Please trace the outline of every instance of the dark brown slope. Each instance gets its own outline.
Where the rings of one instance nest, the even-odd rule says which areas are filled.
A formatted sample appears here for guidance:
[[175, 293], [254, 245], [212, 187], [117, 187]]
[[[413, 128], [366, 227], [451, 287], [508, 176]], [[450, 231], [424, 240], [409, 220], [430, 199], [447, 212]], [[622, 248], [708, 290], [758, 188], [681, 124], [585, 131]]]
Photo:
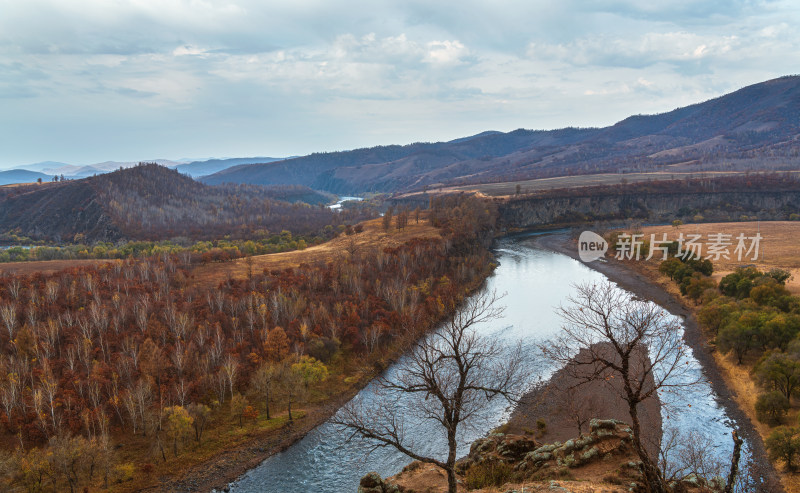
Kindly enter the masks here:
[[756, 84], [718, 98], [662, 114], [632, 116], [612, 126], [601, 129], [565, 129], [550, 131], [517, 130], [509, 133], [486, 133], [449, 142], [412, 144], [405, 146], [384, 146], [345, 152], [315, 154], [276, 163], [237, 166], [204, 178], [205, 183], [301, 184], [338, 193], [355, 193], [371, 191], [404, 191], [442, 184], [458, 184], [516, 180], [565, 175], [639, 170], [784, 169], [800, 166], [800, 76], [790, 76]]
[[519, 150], [537, 146], [568, 145], [596, 134], [597, 129], [565, 129], [554, 131], [532, 131], [520, 129], [509, 133], [486, 133], [449, 142], [429, 143], [418, 143], [402, 146], [381, 146], [350, 151], [311, 154], [307, 156], [274, 163], [244, 165], [232, 167], [201, 179], [206, 184], [234, 183], [277, 184], [301, 184], [316, 189], [345, 194], [369, 191], [383, 191], [407, 188], [418, 182], [418, 178], [433, 170], [457, 163], [475, 160], [484, 163]]
[[32, 186], [6, 196], [0, 205], [0, 229], [3, 233], [14, 232], [31, 238], [70, 242], [79, 234], [97, 241], [116, 241], [122, 237], [122, 232], [107, 213], [103, 203], [87, 179], [73, 182], [49, 183]]
[[208, 186], [170, 169], [154, 164], [144, 164], [131, 168], [80, 180], [2, 189], [5, 196], [0, 196], [0, 233], [12, 232], [37, 239], [72, 242], [77, 234], [83, 234], [86, 241], [157, 240], [184, 237], [195, 239], [211, 239], [229, 235], [233, 237], [252, 237], [266, 231], [277, 233], [285, 229], [300, 234], [315, 232], [326, 226], [350, 219], [346, 213], [335, 213], [324, 207], [297, 202], [301, 200], [320, 202], [327, 199], [306, 187], [287, 187], [271, 188], [249, 185]]

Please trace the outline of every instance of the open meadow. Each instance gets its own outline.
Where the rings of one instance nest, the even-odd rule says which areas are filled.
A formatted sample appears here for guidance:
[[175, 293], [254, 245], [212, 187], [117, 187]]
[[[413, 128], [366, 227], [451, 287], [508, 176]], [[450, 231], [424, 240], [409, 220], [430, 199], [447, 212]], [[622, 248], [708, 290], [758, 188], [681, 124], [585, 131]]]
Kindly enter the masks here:
[[[709, 235], [720, 233], [730, 235], [732, 245], [728, 246], [729, 258], [721, 257], [713, 261], [714, 267], [713, 279], [718, 282], [723, 277], [741, 266], [754, 266], [761, 270], [767, 270], [778, 268], [789, 271], [793, 276], [786, 282], [787, 288], [795, 295], [800, 294], [800, 222], [786, 221], [764, 222], [748, 221], [750, 222], [685, 224], [678, 227], [668, 226], [649, 226], [641, 229], [647, 239], [654, 233], [659, 240], [665, 232], [670, 240], [677, 239], [682, 232], [686, 238], [691, 234], [702, 234], [701, 242], [708, 244]], [[743, 255], [741, 262], [734, 253], [737, 244], [736, 237], [742, 233], [748, 238], [760, 233], [762, 237], [757, 259], [753, 260]]]
[[519, 193], [527, 194], [557, 189], [618, 185], [655, 181], [678, 180], [740, 176], [744, 176], [745, 172], [733, 171], [706, 171], [704, 172], [657, 172], [589, 174], [504, 182], [454, 186], [437, 189], [444, 192], [475, 191], [487, 196], [496, 197], [504, 197], [516, 195], [519, 186]]
[[441, 236], [439, 230], [421, 218], [419, 223], [411, 219], [407, 227], [401, 230], [393, 228], [388, 232], [382, 228], [382, 220], [379, 218], [363, 222], [363, 232], [347, 235], [341, 235], [325, 243], [300, 250], [242, 258], [225, 262], [201, 264], [192, 270], [194, 284], [204, 286], [212, 286], [228, 278], [243, 279], [249, 275], [266, 271], [296, 267], [304, 263], [310, 264], [325, 263], [349, 252], [374, 247], [396, 247], [414, 238], [437, 238]]

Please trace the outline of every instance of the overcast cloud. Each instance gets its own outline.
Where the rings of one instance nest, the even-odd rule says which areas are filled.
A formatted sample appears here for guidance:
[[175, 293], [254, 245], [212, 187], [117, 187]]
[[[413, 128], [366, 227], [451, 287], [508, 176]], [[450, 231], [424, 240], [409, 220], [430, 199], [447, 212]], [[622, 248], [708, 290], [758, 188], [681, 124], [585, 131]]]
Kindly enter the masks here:
[[551, 1], [431, 1], [391, 2], [155, 0], [0, 0], [0, 167], [47, 160], [84, 164], [108, 160], [199, 157], [283, 156], [384, 144], [447, 140], [488, 130], [547, 129], [568, 126], [607, 126], [631, 114], [661, 112], [715, 97], [750, 84], [796, 72], [800, 62], [800, 9], [795, 1], [703, 1], [675, 0], [662, 2], [569, 0]]

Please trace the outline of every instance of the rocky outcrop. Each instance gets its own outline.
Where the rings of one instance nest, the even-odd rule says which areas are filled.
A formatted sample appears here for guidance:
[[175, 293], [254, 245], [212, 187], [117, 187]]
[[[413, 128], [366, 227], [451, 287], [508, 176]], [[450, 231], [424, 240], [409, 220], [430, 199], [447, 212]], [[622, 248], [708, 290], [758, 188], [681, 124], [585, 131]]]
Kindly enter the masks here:
[[383, 480], [377, 472], [370, 472], [361, 479], [358, 488], [358, 493], [401, 493], [397, 486]]
[[522, 462], [528, 454], [537, 449], [539, 445], [533, 438], [517, 435], [508, 435], [500, 433], [492, 433], [487, 437], [479, 439], [472, 443], [469, 454], [457, 464], [457, 470], [462, 474], [471, 467], [499, 462], [514, 464]]
[[785, 220], [800, 210], [800, 191], [747, 191], [729, 192], [720, 191], [704, 193], [664, 193], [578, 194], [542, 197], [524, 197], [498, 203], [500, 229], [528, 229], [556, 225], [586, 224], [595, 221], [612, 221], [632, 218], [644, 221], [659, 222], [671, 221], [675, 219], [689, 219], [699, 214], [706, 220], [723, 221], [740, 220], [742, 215], [754, 216], [762, 220]]
[[540, 445], [530, 438], [511, 435], [494, 434], [474, 442], [468, 455], [458, 463], [458, 472], [465, 475], [474, 467], [484, 467], [501, 463], [510, 466], [512, 470], [519, 472], [519, 477], [529, 477], [532, 473], [550, 471], [556, 473], [558, 469], [579, 467], [598, 460], [609, 461], [633, 454], [632, 441], [633, 433], [629, 425], [621, 421], [592, 419], [590, 425], [590, 433], [566, 441]]
[[[525, 492], [556, 491], [572, 491], [641, 492], [645, 491], [641, 473], [641, 466], [633, 447], [633, 431], [627, 423], [612, 419], [591, 419], [590, 432], [562, 442], [539, 444], [532, 437], [494, 433], [473, 442], [468, 455], [457, 463], [456, 470], [459, 481], [459, 492], [463, 486], [466, 491], [524, 491], [517, 486], [523, 483]], [[384, 480], [373, 471], [362, 478], [357, 493], [435, 493], [447, 491], [445, 474], [432, 465], [413, 462], [400, 473]], [[709, 492], [720, 491], [723, 484], [719, 477], [709, 484], [704, 479], [691, 476], [682, 482], [669, 484], [674, 492]]]
[[[486, 471], [504, 470], [509, 472], [506, 479], [520, 481], [558, 479], [568, 475], [581, 476], [575, 470], [593, 463], [604, 462], [607, 469], [614, 470], [616, 474], [630, 485], [639, 477], [639, 464], [635, 459], [631, 443], [632, 431], [627, 424], [614, 420], [592, 420], [589, 433], [563, 443], [539, 444], [533, 437], [495, 433], [473, 442], [468, 455], [457, 463], [456, 469], [460, 482], [468, 487], [475, 486], [471, 482], [477, 470], [481, 475]], [[377, 473], [371, 472], [362, 478], [357, 493], [413, 493], [446, 491], [445, 475], [434, 466], [413, 462], [399, 474], [384, 480]]]
[[[590, 423], [590, 434], [583, 434], [577, 438], [568, 440], [563, 443], [557, 442], [540, 447], [526, 454], [523, 460], [514, 465], [516, 469], [531, 471], [541, 471], [542, 469], [563, 467], [574, 468], [599, 460], [612, 460], [616, 456], [628, 455], [633, 452], [632, 444], [633, 433], [629, 425], [623, 422], [615, 420], [601, 420], [593, 419]], [[637, 470], [639, 462], [632, 462]]]

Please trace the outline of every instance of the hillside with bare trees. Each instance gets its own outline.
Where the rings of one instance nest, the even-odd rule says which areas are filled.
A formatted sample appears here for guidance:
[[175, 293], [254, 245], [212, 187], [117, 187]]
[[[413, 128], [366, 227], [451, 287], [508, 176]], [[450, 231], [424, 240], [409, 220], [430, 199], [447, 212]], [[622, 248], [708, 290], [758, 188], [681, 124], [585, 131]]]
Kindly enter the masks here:
[[[0, 205], [0, 231], [11, 232], [31, 238], [68, 242], [75, 241], [76, 236], [83, 241], [156, 240], [184, 237], [196, 240], [216, 238], [228, 235], [234, 238], [247, 238], [266, 231], [277, 233], [285, 229], [297, 234], [316, 232], [328, 225], [346, 224], [367, 216], [369, 212], [333, 212], [321, 204], [330, 198], [303, 186], [266, 187], [251, 185], [232, 185], [208, 186], [170, 169], [151, 163], [81, 180], [57, 182], [3, 189]], [[317, 204], [310, 205], [302, 200]]]
[[800, 76], [787, 76], [749, 86], [714, 99], [656, 115], [634, 115], [606, 128], [567, 128], [547, 131], [519, 129], [508, 133], [488, 132], [447, 142], [419, 143], [315, 154], [276, 162], [234, 166], [202, 179], [207, 183], [303, 184], [316, 189], [348, 194], [372, 191], [410, 191], [449, 185], [464, 185], [599, 173], [727, 171], [753, 171], [797, 169], [800, 158]]

